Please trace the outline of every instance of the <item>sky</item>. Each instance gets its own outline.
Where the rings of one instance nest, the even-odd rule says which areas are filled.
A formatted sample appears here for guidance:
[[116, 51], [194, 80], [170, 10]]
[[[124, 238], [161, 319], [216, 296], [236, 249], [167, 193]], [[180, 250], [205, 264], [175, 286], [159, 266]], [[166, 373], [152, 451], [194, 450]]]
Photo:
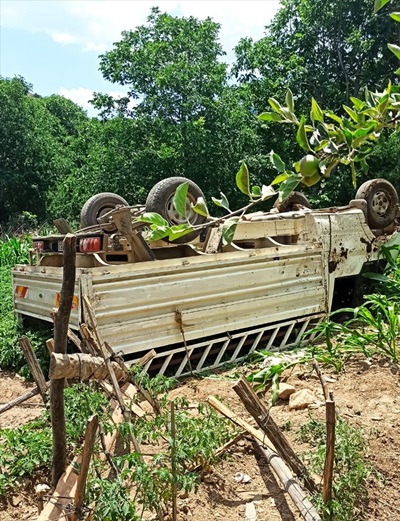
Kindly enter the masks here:
[[89, 0], [0, 0], [0, 75], [4, 77], [22, 76], [33, 85], [33, 91], [41, 95], [59, 94], [71, 99], [93, 115], [93, 111], [88, 102], [94, 92], [107, 92], [117, 97], [123, 93], [122, 87], [105, 81], [99, 71], [99, 55], [112, 49], [113, 42], [119, 41], [122, 30], [129, 30], [145, 23], [151, 7], [158, 6], [161, 11], [176, 16], [193, 16], [200, 19], [210, 17], [221, 25], [220, 40], [226, 55], [225, 60], [228, 64], [234, 60], [233, 48], [243, 36], [258, 40], [263, 36], [265, 27], [279, 9], [279, 0]]

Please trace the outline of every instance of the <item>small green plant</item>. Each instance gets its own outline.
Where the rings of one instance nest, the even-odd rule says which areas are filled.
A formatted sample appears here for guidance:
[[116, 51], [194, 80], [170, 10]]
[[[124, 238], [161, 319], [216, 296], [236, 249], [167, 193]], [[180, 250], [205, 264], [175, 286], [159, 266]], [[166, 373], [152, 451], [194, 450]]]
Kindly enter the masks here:
[[[324, 513], [326, 519], [333, 519], [337, 521], [355, 521], [359, 519], [356, 509], [366, 494], [366, 481], [374, 470], [370, 464], [365, 460], [366, 440], [363, 432], [351, 426], [346, 422], [339, 418], [336, 425], [335, 458], [333, 489], [333, 500], [327, 505], [323, 504], [321, 495], [314, 496], [314, 501], [318, 510]], [[325, 424], [311, 417], [308, 422], [300, 427], [299, 436], [300, 440], [309, 444], [312, 449], [307, 455], [310, 461], [312, 471], [318, 474], [323, 474], [325, 458]]]
[[[37, 420], [15, 429], [0, 429], [0, 496], [18, 486], [18, 480], [31, 476], [40, 469], [44, 470], [50, 465], [52, 456], [52, 447], [49, 410], [45, 409]], [[100, 415], [105, 424], [108, 420], [107, 407], [108, 401], [103, 394], [95, 391], [88, 386], [75, 385], [65, 390], [65, 405], [68, 447], [70, 452], [75, 453], [77, 444], [81, 445], [88, 417], [95, 413]]]

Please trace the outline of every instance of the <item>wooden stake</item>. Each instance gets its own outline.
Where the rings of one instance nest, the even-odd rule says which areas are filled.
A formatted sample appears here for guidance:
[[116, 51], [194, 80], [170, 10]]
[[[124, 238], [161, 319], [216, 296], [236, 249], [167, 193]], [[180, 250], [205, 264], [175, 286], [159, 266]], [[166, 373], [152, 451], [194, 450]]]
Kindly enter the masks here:
[[[131, 423], [131, 419], [130, 414], [125, 404], [121, 391], [105, 346], [102, 342], [99, 331], [98, 332], [97, 321], [94, 312], [88, 297], [84, 294], [83, 299], [87, 313], [90, 319], [96, 341], [101, 351], [113, 385], [117, 400], [119, 404], [125, 420], [127, 423]], [[139, 458], [141, 454], [139, 444], [131, 430], [130, 434], [135, 450], [139, 454]]]
[[334, 465], [335, 443], [335, 434], [336, 418], [335, 403], [333, 393], [329, 392], [329, 398], [326, 402], [326, 454], [323, 478], [323, 500], [325, 504], [330, 502], [332, 499], [333, 471]]
[[[76, 237], [68, 233], [63, 240], [63, 279], [58, 310], [55, 315], [54, 320], [54, 352], [65, 354], [67, 349], [67, 337], [69, 321], [73, 299], [75, 285], [76, 267]], [[66, 432], [64, 406], [64, 380], [52, 380], [50, 386], [51, 410], [53, 450], [52, 475], [52, 485], [55, 487], [66, 467]]]
[[315, 490], [315, 484], [309, 476], [307, 469], [293, 450], [283, 433], [271, 416], [269, 410], [258, 398], [250, 384], [245, 378], [241, 377], [238, 382], [233, 385], [233, 389], [241, 399], [248, 412], [252, 415], [261, 429], [266, 434], [280, 456], [289, 466], [297, 476], [302, 477], [307, 488], [312, 492]]
[[99, 421], [97, 414], [88, 419], [85, 434], [83, 450], [82, 452], [80, 470], [75, 493], [74, 502], [75, 511], [71, 518], [71, 521], [77, 521], [82, 519], [82, 507], [84, 503], [86, 482], [91, 458], [94, 446]]
[[48, 389], [42, 370], [36, 356], [30, 343], [27, 337], [23, 336], [23, 337], [19, 339], [19, 343], [22, 350], [28, 363], [30, 370], [44, 402], [46, 401], [46, 397]]

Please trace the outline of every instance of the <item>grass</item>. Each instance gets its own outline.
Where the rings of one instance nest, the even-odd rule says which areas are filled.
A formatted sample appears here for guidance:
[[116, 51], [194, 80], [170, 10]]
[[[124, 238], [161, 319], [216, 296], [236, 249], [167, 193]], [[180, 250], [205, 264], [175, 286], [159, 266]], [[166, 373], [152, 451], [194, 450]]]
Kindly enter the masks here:
[[19, 373], [23, 376], [29, 376], [29, 370], [18, 342], [19, 337], [25, 334], [29, 339], [43, 367], [45, 373], [48, 365], [48, 357], [45, 346], [44, 340], [49, 337], [48, 332], [40, 331], [22, 330], [14, 314], [13, 309], [12, 279], [11, 274], [12, 267], [16, 264], [29, 262], [29, 249], [31, 246], [31, 240], [29, 236], [22, 236], [18, 238], [5, 235], [0, 237], [0, 369], [14, 371]]

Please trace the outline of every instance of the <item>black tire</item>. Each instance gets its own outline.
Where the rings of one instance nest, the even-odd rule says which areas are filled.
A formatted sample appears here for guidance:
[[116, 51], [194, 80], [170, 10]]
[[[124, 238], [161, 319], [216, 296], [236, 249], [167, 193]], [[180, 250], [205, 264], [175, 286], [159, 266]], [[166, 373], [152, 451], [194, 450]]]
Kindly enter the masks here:
[[294, 191], [290, 194], [288, 198], [282, 202], [276, 201], [273, 207], [277, 209], [280, 213], [297, 210], [299, 209], [299, 207], [311, 208], [311, 204], [307, 198], [303, 193]]
[[[112, 210], [118, 205], [123, 206], [129, 206], [128, 202], [123, 198], [117, 194], [105, 192], [97, 194], [88, 199], [82, 208], [80, 216], [80, 224], [82, 228], [93, 226], [98, 224], [98, 218]], [[107, 228], [107, 232], [112, 233], [116, 231], [116, 228]]]
[[[186, 222], [177, 213], [173, 207], [173, 198], [176, 190], [179, 185], [185, 182], [189, 182], [188, 195], [188, 204], [195, 204], [199, 197], [205, 197], [200, 188], [192, 181], [186, 178], [180, 177], [170, 177], [159, 182], [150, 190], [146, 202], [146, 212], [154, 212], [159, 214], [168, 221], [170, 225], [177, 225]], [[189, 214], [189, 221], [191, 225], [201, 225], [206, 221], [206, 217], [191, 211]], [[189, 233], [173, 241], [175, 243], [185, 243], [190, 242], [198, 237], [200, 230]]]
[[367, 203], [367, 214], [366, 218], [368, 224], [371, 229], [382, 229], [391, 225], [397, 217], [399, 200], [397, 192], [393, 185], [385, 179], [373, 179], [362, 184], [359, 188], [356, 195], [356, 199], [364, 199]]

